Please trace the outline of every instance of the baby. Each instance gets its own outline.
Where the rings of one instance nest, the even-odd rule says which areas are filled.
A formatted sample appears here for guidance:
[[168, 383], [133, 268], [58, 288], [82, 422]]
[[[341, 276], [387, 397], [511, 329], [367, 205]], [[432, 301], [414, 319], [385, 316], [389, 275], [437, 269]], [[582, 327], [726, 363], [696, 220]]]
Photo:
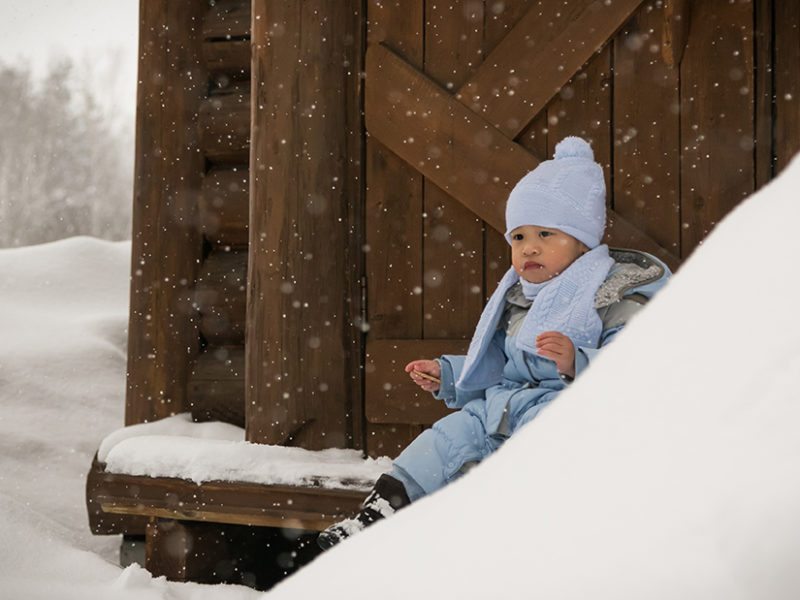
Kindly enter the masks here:
[[605, 229], [606, 190], [602, 169], [595, 161], [591, 147], [582, 138], [568, 137], [557, 145], [553, 160], [545, 161], [521, 179], [510, 193], [506, 208], [506, 238], [511, 247], [512, 265], [485, 306], [466, 356], [445, 355], [435, 360], [414, 360], [404, 368], [416, 384], [456, 410], [419, 435], [395, 460], [391, 470], [379, 478], [357, 515], [323, 530], [317, 541], [325, 549], [454, 480], [497, 449], [532, 419], [587, 367], [598, 351], [616, 336], [631, 316], [666, 282], [670, 270], [654, 256], [631, 250], [612, 250], [600, 243]]

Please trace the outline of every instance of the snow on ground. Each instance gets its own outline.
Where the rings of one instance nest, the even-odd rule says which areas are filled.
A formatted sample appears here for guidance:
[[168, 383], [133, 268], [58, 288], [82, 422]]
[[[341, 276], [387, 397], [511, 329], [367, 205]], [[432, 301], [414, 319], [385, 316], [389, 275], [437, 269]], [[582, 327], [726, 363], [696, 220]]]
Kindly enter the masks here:
[[332, 550], [270, 592], [273, 599], [312, 598], [323, 581], [327, 598], [370, 599], [440, 598], [657, 599], [797, 599], [800, 595], [800, 320], [798, 316], [800, 236], [796, 231], [800, 218], [800, 161], [795, 160], [789, 171], [726, 218], [668, 286], [573, 386], [507, 445], [463, 479]]
[[[800, 591], [800, 441], [796, 431], [800, 416], [800, 320], [797, 315], [800, 204], [795, 191], [800, 185], [800, 162], [795, 161], [783, 176], [730, 214], [653, 303], [567, 392], [500, 451], [461, 480], [335, 548], [267, 594], [267, 598], [376, 598], [659, 598], [795, 599]], [[0, 593], [0, 599], [252, 599], [261, 595], [243, 587], [167, 583], [136, 567], [115, 567], [117, 540], [90, 536], [83, 502], [84, 476], [100, 441], [122, 424], [130, 244], [75, 238], [41, 246], [0, 251]]]
[[246, 600], [259, 594], [242, 586], [201, 586], [153, 580], [147, 572], [135, 566], [123, 571], [117, 565], [120, 537], [92, 537], [88, 525], [84, 498], [85, 478], [101, 440], [123, 424], [130, 259], [130, 242], [113, 243], [87, 237], [78, 237], [38, 246], [0, 250], [0, 600], [56, 599], [61, 600], [173, 599], [180, 600]]

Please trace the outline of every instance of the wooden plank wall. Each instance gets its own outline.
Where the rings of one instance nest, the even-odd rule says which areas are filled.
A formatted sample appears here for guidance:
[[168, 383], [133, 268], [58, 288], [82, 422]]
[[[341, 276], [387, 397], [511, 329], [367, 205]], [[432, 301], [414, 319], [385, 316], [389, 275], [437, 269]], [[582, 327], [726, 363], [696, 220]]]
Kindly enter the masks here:
[[363, 270], [362, 123], [360, 99], [364, 19], [360, 2], [254, 0], [253, 5], [253, 79], [249, 262], [248, 267], [248, 328], [246, 334], [246, 428], [248, 441], [299, 445], [306, 448], [358, 447], [362, 444], [361, 277]]
[[774, 0], [775, 62], [774, 66], [775, 80], [775, 110], [774, 141], [775, 171], [779, 172], [784, 169], [791, 159], [800, 149], [800, 4], [794, 0]]
[[[797, 4], [782, 0], [684, 2], [679, 28], [688, 33], [683, 46], [680, 35], [672, 39], [681, 47], [664, 48], [665, 40], [676, 34], [661, 1], [644, 2], [631, 19], [554, 96], [543, 111], [518, 135], [515, 141], [543, 160], [552, 156], [555, 144], [568, 135], [581, 135], [592, 142], [597, 160], [605, 166], [609, 207], [675, 255], [685, 260], [726, 213], [773, 176], [800, 145], [800, 114], [796, 89], [800, 60]], [[373, 455], [399, 450], [435, 412], [402, 382], [402, 364], [417, 350], [435, 355], [437, 348], [453, 348], [455, 340], [470, 337], [483, 303], [508, 265], [508, 249], [503, 238], [374, 139], [369, 139], [367, 169], [368, 306], [372, 355], [367, 357], [367, 386], [373, 396], [380, 380], [388, 391], [378, 414], [368, 407], [368, 448]], [[537, 10], [555, 23], [588, 3], [581, 0], [560, 3], [558, 12], [549, 0], [527, 0], [437, 3], [420, 1], [369, 3], [369, 44], [383, 44], [452, 94], [528, 10]], [[415, 414], [402, 407], [419, 406]], [[429, 155], [443, 150], [429, 147]], [[478, 288], [481, 301], [471, 292]]]
[[[366, 445], [371, 454], [397, 454], [437, 413], [425, 405], [417, 415], [405, 408], [421, 401], [410, 389], [392, 387], [396, 374], [368, 384], [389, 385], [386, 415], [372, 415], [366, 424], [362, 396], [363, 374], [398, 370], [415, 349], [401, 342], [418, 339], [428, 353], [438, 340], [451, 349], [470, 336], [482, 306], [508, 265], [508, 247], [501, 236], [364, 131], [360, 114], [365, 43], [383, 45], [453, 94], [530, 9], [556, 21], [567, 17], [590, 0], [571, 0], [553, 12], [551, 0], [460, 1], [392, 0], [362, 4], [291, 3], [257, 0], [261, 18], [252, 17], [249, 0], [194, 1], [173, 6], [162, 0], [141, 1], [140, 72], [132, 271], [127, 424], [150, 420], [191, 408], [197, 418], [219, 418], [247, 425], [249, 439], [314, 447]], [[610, 207], [678, 257], [686, 258], [728, 211], [781, 170], [800, 147], [800, 8], [791, 0], [706, 0], [687, 4], [688, 39], [679, 64], [669, 65], [662, 56], [666, 22], [663, 1], [649, 0], [516, 137], [516, 142], [542, 160], [550, 157], [558, 140], [572, 133], [589, 138], [606, 169]], [[255, 55], [257, 89], [250, 89], [250, 24], [260, 26]], [[250, 190], [251, 151], [258, 160], [259, 183]], [[371, 356], [363, 357], [363, 335], [379, 343]], [[427, 148], [431, 158], [448, 148]], [[289, 256], [279, 264], [268, 257]]]
[[[423, 266], [422, 261], [423, 229], [420, 217], [423, 211], [423, 179], [419, 174], [373, 138], [368, 138], [366, 148], [366, 239], [368, 251], [366, 255], [367, 309], [368, 336], [372, 339], [401, 338], [421, 338], [423, 326]], [[411, 64], [421, 68], [424, 60], [424, 2], [391, 0], [368, 4], [368, 44], [385, 43]], [[373, 455], [395, 455], [421, 431], [421, 426], [406, 424], [385, 424], [366, 422], [366, 449]], [[382, 369], [382, 365], [376, 366], [368, 355], [366, 377]]]

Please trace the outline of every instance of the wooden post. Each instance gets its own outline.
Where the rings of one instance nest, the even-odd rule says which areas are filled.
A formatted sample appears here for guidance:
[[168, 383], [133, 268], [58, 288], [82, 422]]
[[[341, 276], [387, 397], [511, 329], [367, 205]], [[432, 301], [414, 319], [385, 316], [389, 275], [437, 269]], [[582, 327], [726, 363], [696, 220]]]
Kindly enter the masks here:
[[775, 175], [779, 174], [789, 163], [794, 156], [800, 149], [800, 73], [800, 4], [791, 0], [775, 0], [774, 8], [775, 20], [775, 109], [774, 138]]
[[126, 425], [162, 418], [184, 410], [189, 364], [198, 350], [197, 314], [192, 298], [197, 268], [202, 255], [202, 238], [198, 228], [197, 205], [204, 165], [197, 147], [197, 111], [207, 92], [207, 78], [200, 65], [202, 45], [201, 23], [209, 4], [202, 0], [171, 2], [164, 0], [142, 0], [140, 4], [140, 47], [133, 222], [126, 417]]
[[298, 445], [310, 449], [362, 446], [362, 383], [361, 278], [363, 271], [363, 205], [361, 87], [363, 44], [362, 2], [254, 0], [252, 7], [252, 79], [250, 227], [246, 348], [246, 398], [247, 440], [255, 442]]

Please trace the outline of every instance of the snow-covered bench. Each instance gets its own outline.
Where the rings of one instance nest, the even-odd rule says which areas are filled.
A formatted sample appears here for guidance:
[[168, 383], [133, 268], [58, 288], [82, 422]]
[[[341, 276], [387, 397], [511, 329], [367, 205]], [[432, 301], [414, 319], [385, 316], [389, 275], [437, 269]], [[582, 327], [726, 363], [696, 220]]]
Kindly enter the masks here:
[[159, 421], [122, 428], [109, 435], [100, 446], [87, 481], [87, 499], [92, 530], [96, 534], [130, 533], [132, 528], [146, 533], [146, 563], [150, 571], [176, 579], [188, 578], [186, 565], [166, 567], [158, 561], [160, 532], [166, 519], [171, 531], [181, 531], [184, 536], [199, 523], [275, 527], [291, 530], [317, 531], [353, 512], [364, 498], [372, 483], [392, 464], [388, 458], [366, 459], [356, 450], [335, 449], [319, 451], [248, 443], [244, 439], [244, 429], [222, 423], [194, 423], [187, 413]]

